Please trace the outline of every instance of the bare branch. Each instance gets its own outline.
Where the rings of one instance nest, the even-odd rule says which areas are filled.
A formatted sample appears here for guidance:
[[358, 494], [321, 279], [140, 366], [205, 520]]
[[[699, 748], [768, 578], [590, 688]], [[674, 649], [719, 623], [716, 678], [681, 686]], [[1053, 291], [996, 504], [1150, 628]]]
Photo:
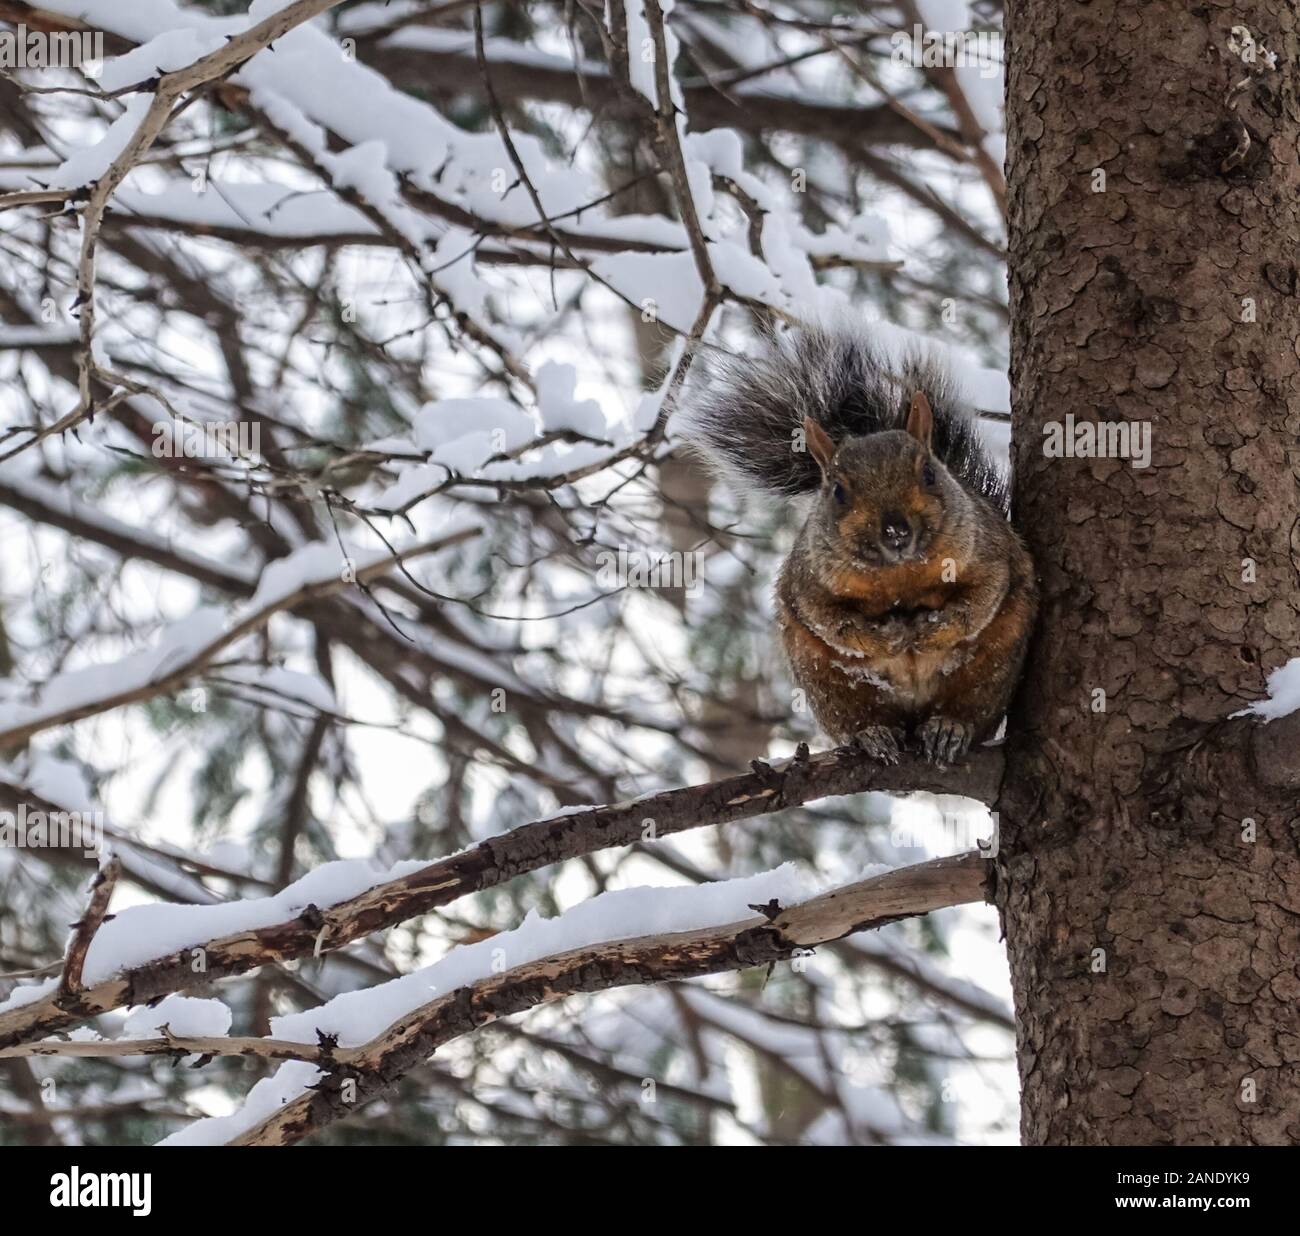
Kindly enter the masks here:
[[[693, 132], [729, 126], [756, 136], [773, 132], [785, 132], [843, 146], [846, 151], [855, 151], [864, 141], [875, 147], [932, 148], [932, 138], [886, 105], [839, 106], [810, 97], [774, 93], [759, 86], [724, 92], [710, 85], [685, 85], [683, 95]], [[508, 79], [501, 82], [514, 101], [555, 102], [624, 119], [628, 104], [611, 75], [600, 66], [585, 65], [581, 74], [559, 61], [552, 64], [535, 58], [510, 62]], [[398, 83], [449, 92], [476, 90], [478, 73], [472, 43], [467, 39], [465, 48], [410, 48], [397, 43], [360, 43], [359, 57]], [[951, 129], [940, 129], [949, 137], [955, 136]]]
[[706, 300], [713, 300], [721, 295], [722, 289], [712, 265], [687, 173], [677, 127], [677, 112], [672, 96], [672, 81], [663, 12], [657, 0], [645, 0], [644, 14], [654, 43], [654, 69], [656, 92], [655, 121], [660, 159], [672, 182], [679, 211], [687, 231], [697, 269], [704, 287]]
[[122, 869], [120, 859], [113, 857], [97, 870], [91, 882], [91, 889], [86, 910], [81, 919], [74, 926], [74, 934], [70, 942], [55, 999], [56, 1003], [73, 1002], [82, 990], [82, 975], [85, 959], [92, 940], [105, 918], [112, 895]]
[[323, 1060], [321, 1049], [313, 1045], [271, 1038], [219, 1036], [190, 1036], [172, 1035], [164, 1025], [160, 1037], [134, 1039], [130, 1038], [86, 1041], [58, 1041], [46, 1040], [24, 1044], [0, 1050], [0, 1059], [47, 1057], [91, 1059], [163, 1055], [177, 1057], [192, 1055], [215, 1057], [256, 1057], [273, 1060], [300, 1060], [315, 1062]]

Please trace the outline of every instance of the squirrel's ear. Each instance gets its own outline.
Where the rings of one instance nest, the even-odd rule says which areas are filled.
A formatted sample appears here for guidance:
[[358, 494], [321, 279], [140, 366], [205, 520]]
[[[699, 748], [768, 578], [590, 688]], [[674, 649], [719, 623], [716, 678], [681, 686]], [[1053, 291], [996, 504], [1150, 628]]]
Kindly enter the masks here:
[[823, 472], [828, 470], [835, 451], [835, 445], [827, 433], [818, 422], [809, 417], [804, 417], [803, 424], [807, 447]]
[[931, 449], [931, 443], [933, 427], [933, 413], [929, 402], [923, 391], [917, 391], [913, 396], [906, 425], [906, 431], [920, 442], [927, 450]]

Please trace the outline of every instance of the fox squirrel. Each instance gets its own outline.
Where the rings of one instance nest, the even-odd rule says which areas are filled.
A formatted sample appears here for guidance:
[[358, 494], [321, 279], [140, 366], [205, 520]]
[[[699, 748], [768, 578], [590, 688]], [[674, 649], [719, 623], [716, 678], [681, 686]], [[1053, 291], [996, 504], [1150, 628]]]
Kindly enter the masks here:
[[786, 498], [813, 492], [811, 508], [779, 575], [775, 610], [792, 672], [820, 725], [835, 742], [855, 742], [884, 763], [895, 763], [910, 733], [926, 757], [943, 765], [961, 759], [971, 743], [993, 737], [1016, 685], [1037, 611], [1037, 589], [1032, 560], [1010, 523], [1008, 486], [984, 449], [975, 421], [960, 408], [945, 370], [927, 356], [911, 356], [893, 374], [865, 334], [852, 328], [798, 330], [772, 340], [758, 359], [729, 356], [711, 360], [685, 411], [685, 438], [724, 477], [743, 489]]

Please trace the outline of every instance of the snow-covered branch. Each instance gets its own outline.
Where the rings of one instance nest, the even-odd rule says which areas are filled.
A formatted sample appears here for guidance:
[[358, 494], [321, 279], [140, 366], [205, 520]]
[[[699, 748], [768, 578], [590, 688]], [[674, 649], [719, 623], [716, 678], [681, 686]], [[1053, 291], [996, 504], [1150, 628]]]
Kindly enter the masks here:
[[186, 65], [158, 75], [151, 95], [134, 98], [113, 127], [117, 132], [100, 144], [109, 160], [106, 167], [94, 159], [65, 163], [57, 179], [67, 188], [69, 198], [86, 196], [81, 218], [82, 239], [77, 269], [77, 300], [80, 326], [79, 401], [77, 407], [47, 427], [0, 454], [1, 461], [52, 435], [66, 431], [94, 412], [92, 381], [107, 376], [96, 358], [96, 275], [98, 238], [109, 201], [129, 172], [143, 159], [163, 131], [182, 96], [220, 78], [270, 45], [274, 40], [338, 4], [341, 0], [295, 0]]
[[[989, 898], [989, 863], [973, 852], [888, 872], [808, 898], [789, 899], [793, 875], [784, 868], [756, 877], [693, 889], [633, 889], [601, 896], [558, 919], [525, 924], [514, 932], [457, 950], [440, 963], [365, 994], [340, 997], [322, 1008], [276, 1022], [281, 1034], [299, 1034], [328, 1049], [328, 1058], [314, 1066], [293, 1063], [254, 1088], [244, 1109], [231, 1116], [202, 1121], [169, 1140], [177, 1144], [287, 1145], [354, 1113], [361, 1104], [390, 1090], [402, 1077], [445, 1044], [494, 1021], [550, 1001], [623, 986], [664, 983], [776, 963], [835, 940], [905, 918]], [[621, 933], [640, 920], [668, 924], [656, 933], [626, 938]], [[759, 913], [740, 919], [727, 918], [745, 905]], [[393, 1016], [388, 1025], [364, 1038], [376, 1020]], [[514, 956], [549, 950], [517, 965]], [[577, 946], [554, 950], [551, 941]]]
[[[764, 330], [858, 314], [870, 320], [890, 363], [919, 348], [944, 356], [999, 451], [1007, 441], [996, 80], [897, 61], [892, 27], [910, 14], [813, 0], [777, 8], [718, 0], [615, 0], [611, 4], [158, 0], [0, 0], [0, 24], [84, 48], [79, 62], [5, 69], [0, 81], [0, 689], [0, 823], [89, 812], [122, 868], [86, 896], [98, 855], [71, 840], [0, 846], [0, 1041], [24, 1057], [4, 1062], [0, 1112], [57, 1132], [124, 1111], [117, 1082], [140, 1083], [139, 1108], [179, 1119], [196, 1084], [240, 1095], [243, 1069], [165, 1069], [168, 1058], [244, 1055], [311, 1071], [364, 1046], [272, 1030], [277, 1011], [341, 1012], [333, 997], [355, 989], [374, 1039], [431, 995], [392, 1006], [389, 980], [471, 940], [529, 942], [511, 970], [563, 953], [641, 937], [628, 974], [668, 973], [663, 932], [744, 925], [745, 903], [705, 923], [653, 921], [604, 892], [668, 879], [706, 888], [794, 859], [821, 888], [976, 845], [998, 793], [1001, 753], [982, 749], [960, 768], [879, 767], [852, 749], [806, 754], [815, 733], [777, 658], [769, 608], [776, 552], [792, 532], [790, 509], [741, 505], [680, 448], [673, 413], [711, 355], [749, 353]], [[815, 972], [726, 996], [697, 987], [553, 1005], [505, 1033], [469, 1036], [408, 1077], [400, 1109], [368, 1108], [364, 1136], [389, 1121], [456, 1131], [478, 1118], [503, 1138], [714, 1138], [887, 1140], [921, 1131], [899, 1104], [867, 1112], [839, 1075], [857, 1026], [914, 1084], [931, 1088], [964, 1047], [951, 1024], [1006, 1027], [999, 1000], [951, 975], [928, 931], [840, 941]], [[808, 1127], [744, 1112], [770, 1070], [822, 1112]], [[996, 25], [964, 4], [924, 2], [922, 19]], [[645, 1111], [634, 1091], [648, 1068], [680, 1110]], [[733, 1093], [722, 1061], [751, 1047], [753, 1073]], [[568, 925], [543, 939], [529, 913], [543, 908]], [[60, 1098], [40, 1104], [41, 1082], [58, 1075]], [[427, 1010], [433, 1038], [451, 1024]]]
[[45, 684], [35, 702], [6, 701], [7, 722], [0, 730], [0, 748], [18, 745], [36, 733], [177, 690], [211, 665], [220, 653], [267, 624], [273, 616], [355, 585], [364, 585], [403, 562], [456, 545], [479, 533], [479, 528], [472, 524], [395, 552], [373, 553], [360, 564], [343, 559], [338, 548], [320, 542], [269, 566], [247, 607], [229, 622], [219, 609], [200, 613], [170, 628], [152, 649], [118, 661], [110, 667], [71, 671]]
[[0, 1007], [0, 1047], [27, 1042], [115, 1008], [147, 1001], [271, 964], [335, 951], [365, 936], [544, 866], [607, 849], [762, 815], [821, 798], [873, 790], [958, 794], [991, 803], [1001, 775], [1000, 749], [977, 750], [960, 766], [942, 770], [914, 756], [884, 767], [854, 748], [839, 748], [770, 765], [760, 764], [749, 774], [651, 795], [629, 802], [573, 810], [519, 827], [459, 854], [428, 864], [405, 862], [385, 880], [361, 863], [338, 863], [322, 868], [269, 898], [218, 905], [127, 908], [97, 934], [88, 986], [73, 998], [60, 998], [52, 983], [18, 988]]

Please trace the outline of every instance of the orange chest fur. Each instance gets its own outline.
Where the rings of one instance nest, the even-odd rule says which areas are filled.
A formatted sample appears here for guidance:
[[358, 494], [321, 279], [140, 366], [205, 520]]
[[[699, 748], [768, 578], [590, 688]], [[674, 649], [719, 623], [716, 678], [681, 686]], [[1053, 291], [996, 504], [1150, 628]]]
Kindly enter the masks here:
[[896, 703], [909, 709], [923, 707], [932, 702], [942, 689], [947, 674], [965, 659], [965, 653], [955, 649], [931, 651], [903, 651], [887, 658], [856, 657], [833, 648], [790, 613], [782, 610], [781, 623], [784, 645], [797, 677], [809, 677], [822, 682], [838, 679], [850, 691], [855, 685], [869, 685], [891, 696]]
[[955, 577], [956, 565], [949, 559], [935, 561], [926, 560], [899, 564], [885, 570], [869, 572], [839, 571], [828, 582], [828, 591], [839, 600], [854, 600], [867, 617], [880, 617], [897, 607], [906, 597], [905, 609], [942, 609], [949, 603], [957, 588]]

